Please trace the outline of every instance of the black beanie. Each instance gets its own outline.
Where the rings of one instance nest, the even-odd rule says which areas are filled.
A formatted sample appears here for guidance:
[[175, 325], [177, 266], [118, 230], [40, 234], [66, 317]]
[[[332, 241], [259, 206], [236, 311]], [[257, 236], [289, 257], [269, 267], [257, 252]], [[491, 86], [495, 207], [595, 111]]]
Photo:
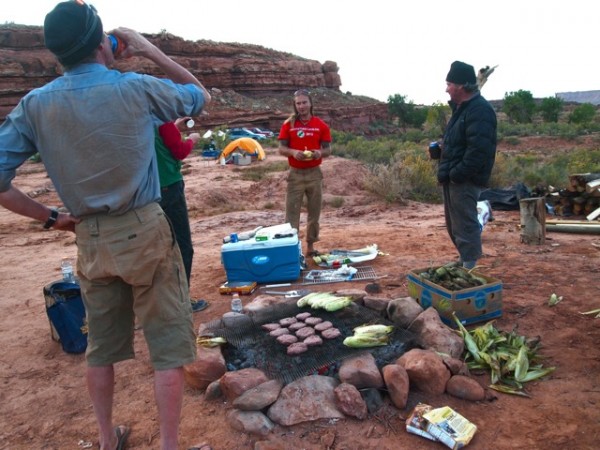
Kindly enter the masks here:
[[51, 12], [46, 15], [44, 25], [44, 31], [45, 45], [58, 59], [64, 65], [73, 65], [90, 55], [101, 43], [103, 36], [103, 28], [101, 20], [93, 6], [87, 4], [81, 0], [60, 2]]
[[476, 84], [476, 77], [474, 67], [470, 65], [460, 61], [454, 61], [451, 66], [445, 81], [459, 85], [470, 84]]

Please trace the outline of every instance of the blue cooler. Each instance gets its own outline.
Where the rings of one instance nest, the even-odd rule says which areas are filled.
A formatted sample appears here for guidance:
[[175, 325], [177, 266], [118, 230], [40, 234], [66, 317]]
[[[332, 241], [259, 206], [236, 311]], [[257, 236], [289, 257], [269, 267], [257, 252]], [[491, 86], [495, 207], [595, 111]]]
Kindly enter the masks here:
[[226, 272], [228, 282], [239, 281], [255, 281], [259, 283], [268, 283], [288, 281], [294, 281], [299, 278], [301, 270], [301, 246], [296, 233], [295, 235], [278, 238], [271, 236], [266, 240], [258, 241], [254, 238], [222, 244], [221, 260]]

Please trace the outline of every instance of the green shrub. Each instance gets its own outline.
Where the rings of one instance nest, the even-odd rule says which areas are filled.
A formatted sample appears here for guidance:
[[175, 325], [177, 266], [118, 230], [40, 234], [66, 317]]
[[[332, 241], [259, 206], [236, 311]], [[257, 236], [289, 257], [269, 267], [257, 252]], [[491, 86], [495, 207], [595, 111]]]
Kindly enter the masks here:
[[384, 164], [376, 164], [370, 168], [370, 174], [365, 180], [365, 188], [369, 191], [375, 194], [389, 203], [396, 203], [404, 204], [405, 202], [402, 196], [403, 189], [401, 178], [397, 172], [397, 168], [393, 166]]
[[559, 116], [563, 109], [564, 105], [564, 101], [557, 97], [548, 97], [543, 99], [539, 107], [543, 120], [547, 122], [558, 122]]
[[441, 200], [436, 173], [437, 167], [422, 150], [415, 148], [405, 148], [395, 154], [388, 164], [377, 164], [371, 167], [366, 180], [366, 188], [388, 202], [404, 204], [407, 199], [425, 202], [437, 202]]
[[448, 104], [441, 104], [437, 103], [428, 108], [428, 112], [424, 127], [424, 128], [429, 140], [436, 140], [441, 138], [444, 134], [447, 123], [451, 116], [451, 110]]
[[[365, 163], [370, 170], [364, 187], [389, 203], [403, 203], [407, 200], [427, 202], [441, 202], [441, 194], [436, 175], [437, 165], [429, 160], [427, 152], [428, 141], [432, 139], [424, 132], [410, 129], [405, 133], [373, 139], [354, 136], [348, 133], [338, 133], [341, 143], [334, 142], [334, 155], [359, 160]], [[558, 187], [567, 184], [569, 174], [587, 172], [600, 172], [600, 134], [597, 135], [595, 148], [552, 155], [537, 151], [525, 152], [517, 155], [497, 153], [495, 165], [490, 180], [490, 187], [504, 189], [522, 181], [531, 188], [552, 185]], [[576, 140], [589, 131], [600, 127], [598, 123], [591, 123], [584, 129], [576, 124], [548, 122], [530, 123], [511, 123], [500, 120], [498, 128], [498, 139], [517, 146], [522, 136], [554, 136]]]
[[578, 105], [569, 116], [568, 119], [569, 123], [572, 123], [580, 125], [585, 125], [589, 124], [594, 120], [596, 113], [596, 108], [592, 104], [588, 103], [583, 103], [585, 104]]
[[505, 94], [503, 101], [502, 111], [507, 114], [508, 117], [511, 122], [524, 123], [528, 123], [532, 122], [533, 113], [535, 112], [536, 106], [531, 92], [523, 90], [518, 91]]
[[389, 114], [397, 119], [400, 127], [405, 130], [408, 127], [420, 128], [424, 123], [427, 117], [428, 107], [415, 105], [412, 101], [406, 102], [406, 96], [397, 94], [388, 97], [387, 105]]

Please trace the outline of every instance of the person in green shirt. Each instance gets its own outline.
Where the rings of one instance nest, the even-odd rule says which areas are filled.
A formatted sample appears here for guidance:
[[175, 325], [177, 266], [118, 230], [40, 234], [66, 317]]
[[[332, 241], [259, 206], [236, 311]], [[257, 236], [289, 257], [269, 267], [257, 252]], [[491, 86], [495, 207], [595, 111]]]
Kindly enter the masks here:
[[[161, 189], [161, 198], [160, 205], [170, 221], [181, 253], [185, 269], [188, 286], [190, 282], [192, 263], [194, 251], [191, 238], [191, 232], [185, 195], [183, 175], [181, 171], [182, 165], [182, 160], [186, 158], [201, 137], [199, 133], [193, 132], [184, 138], [181, 133], [185, 128], [191, 117], [184, 117], [163, 124], [156, 129], [155, 138], [155, 145]], [[191, 300], [193, 312], [202, 311], [208, 307], [208, 302], [202, 299], [198, 300]]]

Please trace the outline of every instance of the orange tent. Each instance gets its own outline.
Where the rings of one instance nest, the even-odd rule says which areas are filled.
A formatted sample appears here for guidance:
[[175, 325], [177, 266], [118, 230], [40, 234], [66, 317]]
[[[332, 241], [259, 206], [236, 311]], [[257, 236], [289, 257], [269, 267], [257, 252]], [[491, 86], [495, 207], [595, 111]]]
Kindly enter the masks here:
[[251, 155], [256, 155], [259, 161], [265, 159], [265, 153], [261, 145], [255, 140], [251, 138], [239, 138], [229, 143], [223, 150], [220, 155], [218, 159], [227, 158], [228, 155], [236, 150], [240, 150], [247, 153]]

